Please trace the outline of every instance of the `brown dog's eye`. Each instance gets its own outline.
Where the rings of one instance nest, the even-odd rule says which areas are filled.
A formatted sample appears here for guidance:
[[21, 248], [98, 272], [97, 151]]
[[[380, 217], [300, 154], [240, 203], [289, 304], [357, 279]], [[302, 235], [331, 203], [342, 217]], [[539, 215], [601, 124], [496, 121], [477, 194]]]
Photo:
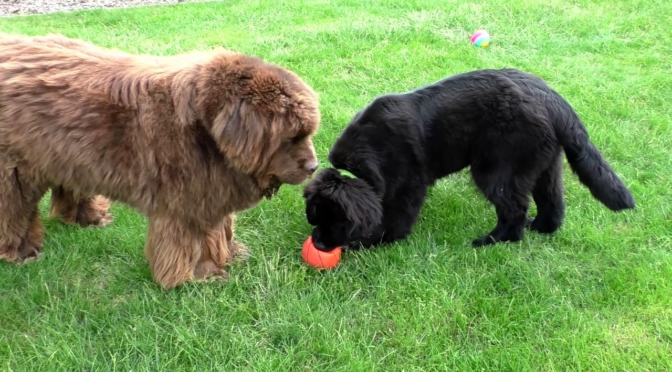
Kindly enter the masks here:
[[291, 138], [290, 140], [292, 144], [297, 144], [303, 140], [304, 138], [305, 140], [305, 136], [301, 135]]

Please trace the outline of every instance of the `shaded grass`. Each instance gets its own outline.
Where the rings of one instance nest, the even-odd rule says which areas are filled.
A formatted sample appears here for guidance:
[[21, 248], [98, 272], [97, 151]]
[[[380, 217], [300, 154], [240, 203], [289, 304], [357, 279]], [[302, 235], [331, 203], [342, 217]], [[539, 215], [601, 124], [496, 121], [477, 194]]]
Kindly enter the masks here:
[[[413, 235], [405, 241], [376, 250], [346, 255], [338, 269], [318, 273], [300, 262], [299, 246], [310, 232], [299, 187], [284, 187], [277, 198], [239, 216], [237, 230], [238, 238], [253, 249], [249, 263], [232, 267], [227, 284], [190, 285], [165, 293], [153, 283], [142, 253], [147, 220], [120, 204], [114, 205], [115, 224], [100, 230], [80, 230], [46, 219], [45, 257], [38, 262], [20, 267], [0, 263], [0, 368], [4, 370], [240, 370], [271, 371], [323, 370], [340, 371], [529, 370], [663, 371], [672, 369], [672, 228], [670, 179], [672, 138], [670, 99], [672, 90], [669, 20], [672, 16], [672, 3], [664, 1], [420, 1], [236, 1], [108, 11], [94, 11], [0, 20], [0, 31], [33, 35], [56, 32], [131, 52], [165, 54], [222, 46], [259, 56], [296, 71], [320, 93], [324, 123], [314, 142], [325, 167], [328, 149], [352, 115], [378, 94], [415, 88], [453, 74], [479, 68], [514, 67], [542, 76], [570, 102], [586, 122], [591, 138], [632, 190], [638, 203], [636, 212], [613, 214], [603, 207], [566, 171], [568, 212], [565, 227], [552, 238], [530, 233], [523, 242], [473, 251], [468, 242], [494, 225], [494, 211], [475, 191], [465, 172], [438, 183], [431, 191]], [[471, 31], [486, 27], [494, 38], [489, 48], [476, 49], [467, 44]]]

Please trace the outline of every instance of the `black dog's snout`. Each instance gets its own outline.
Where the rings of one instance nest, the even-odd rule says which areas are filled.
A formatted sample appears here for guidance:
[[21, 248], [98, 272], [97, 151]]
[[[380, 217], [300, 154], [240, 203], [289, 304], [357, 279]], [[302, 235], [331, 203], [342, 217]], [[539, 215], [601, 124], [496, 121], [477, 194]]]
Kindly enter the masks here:
[[313, 244], [316, 249], [325, 252], [329, 252], [335, 249], [336, 248], [327, 248], [324, 244], [320, 236], [320, 234], [319, 229], [315, 228], [312, 235]]
[[321, 241], [313, 241], [315, 248], [319, 249], [317, 250], [325, 251], [326, 249], [326, 248]]

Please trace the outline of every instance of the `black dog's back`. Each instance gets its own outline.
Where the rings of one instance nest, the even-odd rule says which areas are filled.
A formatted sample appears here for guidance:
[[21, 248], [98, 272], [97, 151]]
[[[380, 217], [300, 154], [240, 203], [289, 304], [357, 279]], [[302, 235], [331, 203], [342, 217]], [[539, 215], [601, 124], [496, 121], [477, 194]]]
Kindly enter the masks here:
[[530, 155], [539, 151], [539, 147], [550, 147], [557, 142], [552, 125], [547, 119], [546, 108], [532, 96], [524, 93], [522, 89], [510, 79], [498, 71], [482, 70], [474, 72], [456, 75], [434, 84], [409, 93], [407, 97], [415, 103], [414, 109], [422, 113], [422, 124], [418, 123], [424, 131], [423, 145], [427, 159], [430, 159], [430, 171], [435, 180], [470, 166], [484, 167], [496, 163], [505, 163], [520, 170], [533, 167], [539, 163], [539, 159], [530, 159]]
[[[336, 167], [347, 170], [368, 183], [382, 205], [383, 219], [370, 236], [345, 236], [340, 240], [357, 242], [367, 246], [403, 238], [410, 233], [425, 199], [427, 188], [441, 178], [469, 166], [475, 183], [495, 207], [498, 218], [497, 226], [488, 234], [472, 242], [477, 246], [522, 239], [525, 227], [544, 233], [552, 233], [561, 226], [564, 215], [561, 154], [564, 149], [570, 164], [582, 183], [589, 188], [594, 196], [612, 210], [634, 208], [634, 198], [588, 138], [586, 129], [569, 104], [540, 78], [512, 69], [499, 70], [481, 70], [456, 75], [408, 93], [381, 96], [357, 114], [332, 147], [328, 160]], [[538, 214], [534, 221], [527, 218], [530, 193], [537, 204]]]
[[614, 211], [634, 208], [635, 204], [633, 196], [614, 171], [604, 159], [599, 151], [589, 139], [586, 128], [570, 104], [544, 81], [536, 76], [513, 69], [499, 70], [520, 87], [525, 93], [532, 96], [546, 107], [548, 119], [552, 124], [558, 140], [562, 146], [571, 168], [577, 175], [581, 183], [588, 187], [592, 195], [610, 209]]

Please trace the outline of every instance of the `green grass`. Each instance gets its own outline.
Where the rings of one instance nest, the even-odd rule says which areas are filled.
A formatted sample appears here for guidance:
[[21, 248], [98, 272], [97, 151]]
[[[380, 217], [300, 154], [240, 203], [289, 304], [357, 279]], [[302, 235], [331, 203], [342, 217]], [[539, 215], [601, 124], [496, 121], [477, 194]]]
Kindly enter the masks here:
[[[240, 215], [237, 227], [238, 238], [253, 249], [248, 263], [231, 267], [228, 283], [189, 285], [165, 293], [153, 283], [143, 253], [146, 219], [120, 204], [114, 205], [115, 223], [105, 230], [80, 230], [46, 218], [45, 256], [39, 261], [20, 267], [0, 262], [0, 371], [110, 370], [377, 371], [672, 371], [672, 123], [671, 2], [661, 0], [571, 1], [551, 0], [489, 1], [421, 0], [275, 1], [236, 0], [223, 2], [109, 11], [94, 11], [0, 20], [0, 31], [33, 35], [55, 32], [132, 52], [170, 54], [221, 46], [256, 55], [296, 71], [321, 94], [322, 126], [314, 141], [324, 167], [328, 149], [353, 114], [380, 93], [409, 90], [453, 74], [480, 68], [514, 67], [541, 76], [567, 98], [587, 124], [591, 138], [634, 193], [638, 205], [636, 212], [613, 214], [595, 200], [567, 169], [565, 173], [568, 209], [565, 227], [553, 237], [529, 233], [524, 241], [475, 251], [468, 243], [494, 226], [495, 212], [476, 191], [464, 171], [434, 186], [412, 235], [403, 242], [366, 252], [346, 254], [337, 270], [319, 273], [300, 262], [300, 245], [309, 234], [300, 187], [283, 187], [278, 197]], [[468, 44], [472, 30], [486, 27], [493, 39], [490, 47], [480, 50]]]

